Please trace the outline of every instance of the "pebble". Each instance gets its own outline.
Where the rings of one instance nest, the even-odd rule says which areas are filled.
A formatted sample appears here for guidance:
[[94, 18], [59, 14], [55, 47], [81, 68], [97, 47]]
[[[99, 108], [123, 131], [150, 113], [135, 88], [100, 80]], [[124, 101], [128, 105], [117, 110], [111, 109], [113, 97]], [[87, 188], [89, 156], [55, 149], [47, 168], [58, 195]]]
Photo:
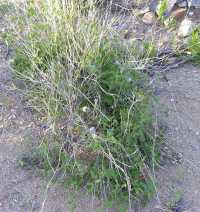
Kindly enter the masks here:
[[91, 127], [89, 130], [91, 134], [95, 134], [96, 132], [96, 128], [95, 127]]
[[84, 106], [83, 108], [82, 106], [82, 110], [85, 114], [86, 113], [90, 112], [90, 108], [86, 106]]
[[176, 101], [172, 98], [172, 99], [169, 100], [172, 102]]
[[192, 33], [193, 29], [193, 25], [192, 21], [187, 18], [185, 18], [181, 23], [179, 28], [178, 31], [178, 36], [183, 38], [188, 36]]
[[156, 17], [154, 12], [148, 12], [146, 13], [145, 13], [142, 19], [142, 20], [145, 24], [149, 24], [149, 25], [153, 24], [156, 20]]
[[193, 16], [194, 14], [193, 10], [192, 12], [191, 10], [189, 13], [189, 16]]
[[[147, 6], [141, 9], [137, 12], [136, 12], [138, 16], [142, 16], [147, 13], [150, 12], [150, 8]], [[134, 12], [135, 12], [135, 11], [134, 10]]]

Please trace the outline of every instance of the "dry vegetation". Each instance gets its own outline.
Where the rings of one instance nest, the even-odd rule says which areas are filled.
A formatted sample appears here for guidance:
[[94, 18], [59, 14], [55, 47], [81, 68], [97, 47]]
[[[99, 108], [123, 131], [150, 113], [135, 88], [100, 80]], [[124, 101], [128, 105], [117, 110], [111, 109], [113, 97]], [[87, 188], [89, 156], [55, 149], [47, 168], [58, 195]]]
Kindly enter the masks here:
[[[13, 23], [10, 29], [3, 36], [7, 43], [15, 48], [12, 64], [15, 76], [26, 84], [24, 91], [26, 98], [26, 103], [31, 107], [45, 125], [46, 133], [43, 137], [37, 155], [42, 162], [45, 170], [54, 174], [59, 170], [68, 173], [65, 183], [76, 188], [87, 187], [92, 193], [112, 202], [118, 200], [127, 200], [130, 206], [133, 199], [137, 198], [145, 200], [151, 197], [155, 189], [155, 180], [152, 174], [159, 159], [159, 145], [161, 141], [161, 134], [153, 114], [153, 106], [156, 101], [148, 85], [147, 75], [139, 71], [142, 63], [148, 62], [150, 58], [155, 56], [156, 52], [155, 47], [148, 43], [143, 43], [145, 51], [140, 52], [135, 43], [127, 45], [123, 42], [117, 31], [113, 30], [113, 25], [117, 22], [117, 18], [112, 18], [110, 4], [104, 4], [99, 2], [74, 0], [47, 0], [43, 1], [29, 1], [22, 5], [15, 4], [10, 17]], [[199, 39], [198, 30], [193, 36], [190, 46], [196, 58], [199, 54], [199, 47], [193, 48], [192, 42], [198, 43], [195, 39]]]

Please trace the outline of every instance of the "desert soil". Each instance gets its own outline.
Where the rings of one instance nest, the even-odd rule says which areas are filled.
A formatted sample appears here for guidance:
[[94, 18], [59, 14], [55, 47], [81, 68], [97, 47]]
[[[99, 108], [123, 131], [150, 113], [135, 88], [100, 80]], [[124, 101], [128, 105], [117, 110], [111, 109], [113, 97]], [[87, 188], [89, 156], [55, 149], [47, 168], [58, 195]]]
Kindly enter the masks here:
[[157, 171], [156, 175], [158, 180], [157, 195], [154, 200], [150, 203], [146, 209], [140, 210], [143, 212], [171, 211], [180, 212], [200, 212], [200, 130], [200, 68], [190, 64], [187, 64], [182, 67], [167, 73], [167, 80], [160, 80], [156, 87], [156, 92], [160, 98], [161, 107], [167, 109], [167, 115], [164, 117], [167, 130], [167, 145], [165, 148], [168, 155], [165, 160], [163, 166]]

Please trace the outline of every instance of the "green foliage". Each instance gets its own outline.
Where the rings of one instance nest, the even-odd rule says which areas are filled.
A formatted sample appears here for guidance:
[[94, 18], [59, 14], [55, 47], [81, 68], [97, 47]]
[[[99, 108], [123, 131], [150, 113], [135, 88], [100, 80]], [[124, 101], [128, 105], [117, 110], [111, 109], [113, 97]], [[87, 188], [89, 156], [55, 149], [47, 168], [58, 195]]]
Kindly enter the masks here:
[[162, 21], [164, 21], [165, 17], [166, 9], [167, 11], [168, 1], [166, 0], [160, 0], [158, 6], [157, 7], [157, 11], [156, 11], [158, 15], [158, 18]]
[[[47, 124], [52, 134], [44, 140], [40, 151], [45, 170], [60, 169], [70, 174], [65, 183], [78, 188], [85, 186], [93, 193], [106, 198], [110, 202], [125, 198], [129, 201], [136, 196], [148, 200], [153, 193], [154, 186], [150, 173], [153, 166], [159, 158], [158, 144], [160, 136], [154, 136], [153, 119], [151, 110], [153, 98], [152, 94], [146, 87], [145, 75], [136, 71], [137, 67], [131, 62], [133, 56], [131, 50], [116, 36], [108, 22], [101, 19], [93, 4], [85, 2], [84, 9], [79, 2], [70, 1], [68, 7], [64, 7], [60, 1], [51, 1], [51, 6], [44, 4], [39, 11], [32, 2], [26, 9], [24, 15], [24, 23], [20, 22], [20, 27], [29, 28], [24, 34], [19, 36], [19, 44], [14, 57], [13, 67], [17, 76], [27, 82], [31, 89], [25, 92], [30, 96], [32, 105], [39, 111], [42, 118]], [[155, 49], [153, 45], [146, 43], [143, 58], [147, 55], [152, 58], [155, 54]]]
[[138, 44], [132, 43], [133, 44], [129, 47], [131, 52], [134, 56], [136, 61], [138, 61], [138, 65], [139, 64], [144, 65], [142, 64], [141, 64], [141, 60], [143, 63], [147, 63], [149, 62], [154, 58], [157, 56], [157, 49], [155, 43], [152, 41], [146, 41], [142, 42]]
[[157, 52], [156, 48], [153, 42], [145, 42], [143, 43], [144, 49], [144, 53], [143, 58], [152, 58], [156, 56]]
[[21, 72], [19, 73], [27, 74], [25, 73], [30, 72], [31, 68], [31, 62], [28, 57], [26, 53], [22, 51], [24, 50], [19, 48], [18, 48], [15, 53], [16, 54], [15, 59], [12, 64], [15, 68], [17, 70]]
[[189, 40], [188, 44], [189, 52], [191, 53], [191, 57], [192, 61], [199, 64], [200, 62], [200, 30], [199, 28], [195, 30], [192, 34], [190, 39]]
[[13, 10], [13, 5], [12, 4], [5, 1], [1, 2], [0, 3], [0, 15], [3, 16], [4, 16], [12, 10]]
[[177, 23], [175, 19], [172, 17], [168, 17], [168, 18], [164, 20], [164, 23], [165, 27], [170, 28], [168, 29], [173, 29], [177, 27]]

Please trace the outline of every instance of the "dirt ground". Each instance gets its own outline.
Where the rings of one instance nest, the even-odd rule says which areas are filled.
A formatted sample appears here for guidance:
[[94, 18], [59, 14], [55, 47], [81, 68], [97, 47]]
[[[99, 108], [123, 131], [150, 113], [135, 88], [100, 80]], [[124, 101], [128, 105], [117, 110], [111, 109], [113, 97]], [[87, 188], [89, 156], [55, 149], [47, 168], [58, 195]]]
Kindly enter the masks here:
[[171, 161], [166, 159], [162, 167], [157, 171], [156, 175], [158, 180], [157, 195], [154, 200], [150, 203], [146, 209], [140, 210], [142, 212], [151, 212], [170, 211], [169, 208], [176, 212], [200, 212], [200, 153], [199, 155], [200, 147], [200, 72], [200, 68], [189, 64], [187, 64], [182, 67], [172, 71], [167, 74], [167, 81], [160, 80], [156, 86], [156, 92], [160, 98], [161, 107], [167, 108], [168, 113], [166, 117], [164, 118], [167, 125], [167, 147], [165, 147], [168, 152], [173, 152]]

